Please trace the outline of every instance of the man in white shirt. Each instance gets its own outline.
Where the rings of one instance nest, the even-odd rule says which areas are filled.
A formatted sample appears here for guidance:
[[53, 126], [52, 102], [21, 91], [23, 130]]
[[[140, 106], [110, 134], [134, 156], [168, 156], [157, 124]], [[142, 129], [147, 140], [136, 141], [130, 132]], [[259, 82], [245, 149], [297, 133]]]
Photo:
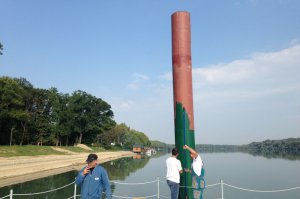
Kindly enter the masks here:
[[180, 178], [180, 174], [183, 172], [182, 169], [181, 163], [177, 158], [179, 154], [178, 150], [177, 148], [173, 148], [172, 151], [172, 156], [167, 159], [166, 162], [167, 170], [167, 174], [166, 179], [167, 177], [167, 183], [171, 191], [171, 199], [178, 199], [179, 188]]
[[190, 169], [186, 168], [185, 170], [186, 172], [190, 172], [192, 175], [192, 182], [193, 198], [196, 199], [202, 199], [203, 197], [203, 192], [205, 188], [205, 184], [204, 175], [205, 172], [203, 167], [203, 163], [201, 158], [199, 154], [192, 148], [186, 145], [184, 145], [183, 149], [188, 150], [190, 153], [190, 155], [193, 160], [192, 167], [192, 172]]

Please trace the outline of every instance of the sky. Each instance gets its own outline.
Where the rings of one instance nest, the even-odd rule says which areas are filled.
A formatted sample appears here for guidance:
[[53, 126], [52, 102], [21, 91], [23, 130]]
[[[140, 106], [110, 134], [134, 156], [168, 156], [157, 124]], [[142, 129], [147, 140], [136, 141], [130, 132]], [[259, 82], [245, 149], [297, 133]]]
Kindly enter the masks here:
[[0, 76], [24, 77], [37, 88], [46, 88], [55, 87], [61, 92], [70, 94], [77, 90], [82, 90], [106, 101], [111, 105], [116, 123], [124, 123], [134, 129], [146, 133], [151, 140], [158, 140], [168, 143], [174, 143], [174, 123], [171, 46], [171, 14], [177, 11], [189, 11], [191, 16], [191, 26], [195, 138], [196, 144], [247, 144], [254, 141], [262, 141], [268, 139], [281, 139], [300, 136], [300, 0], [229, 0], [223, 1], [211, 0], [207, 1], [201, 0], [93, 0], [87, 1], [71, 0], [0, 0], [0, 41], [4, 47], [3, 54], [0, 58]]

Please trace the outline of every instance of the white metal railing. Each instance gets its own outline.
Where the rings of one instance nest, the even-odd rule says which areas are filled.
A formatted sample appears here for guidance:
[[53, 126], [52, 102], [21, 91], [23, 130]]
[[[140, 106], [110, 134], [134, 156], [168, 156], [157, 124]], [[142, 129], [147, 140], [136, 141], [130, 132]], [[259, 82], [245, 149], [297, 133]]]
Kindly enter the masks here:
[[[129, 183], [114, 181], [110, 181], [115, 184], [134, 186], [135, 185], [142, 185], [154, 183], [157, 183], [157, 193], [153, 194], [154, 195], [142, 196], [124, 196], [112, 195], [113, 198], [120, 198], [127, 199], [136, 197], [145, 198], [152, 198], [156, 197], [157, 199], [162, 198], [170, 198], [166, 196], [165, 196], [160, 193], [160, 183], [166, 183], [165, 181], [161, 181], [159, 177], [156, 178], [158, 179], [151, 181], [145, 182]], [[257, 190], [245, 188], [240, 187], [229, 184], [223, 182], [221, 179], [219, 183], [217, 183], [204, 186], [207, 188], [215, 186], [220, 185], [221, 191], [221, 199], [224, 199], [224, 186], [230, 187], [231, 188], [240, 190], [244, 191], [262, 193], [269, 193], [284, 192], [293, 190], [300, 189], [300, 186], [296, 187], [289, 188], [276, 190]], [[7, 199], [5, 198], [13, 199], [13, 196], [23, 196], [36, 195], [48, 193], [56, 191], [67, 187], [73, 184], [74, 184], [74, 195], [65, 199], [75, 199], [81, 195], [77, 195], [77, 187], [74, 181], [61, 187], [46, 191], [33, 193], [13, 193], [13, 190], [11, 189], [9, 194], [0, 198], [1, 199]], [[188, 188], [193, 188], [191, 187], [185, 187]], [[185, 186], [181, 186], [179, 187], [183, 187]]]

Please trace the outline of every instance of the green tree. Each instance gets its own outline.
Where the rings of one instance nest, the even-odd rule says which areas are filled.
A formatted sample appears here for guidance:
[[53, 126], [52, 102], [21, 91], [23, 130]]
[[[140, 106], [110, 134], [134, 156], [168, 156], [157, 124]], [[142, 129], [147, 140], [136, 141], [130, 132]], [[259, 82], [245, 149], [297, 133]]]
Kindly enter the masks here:
[[131, 149], [132, 149], [133, 145], [137, 144], [138, 145], [147, 146], [151, 146], [151, 143], [149, 139], [146, 134], [143, 133], [135, 130], [133, 129], [130, 130], [130, 131], [125, 134], [125, 143], [126, 148]]
[[32, 84], [24, 78], [16, 78], [14, 79], [22, 88], [22, 92], [19, 93], [21, 94], [23, 103], [21, 109], [16, 116], [17, 119], [21, 127], [21, 135], [17, 137], [19, 137], [19, 144], [22, 145], [25, 141], [29, 144], [30, 136], [30, 131], [27, 130], [32, 122], [32, 112], [34, 111], [33, 98], [33, 91], [34, 89]]
[[0, 55], [4, 54], [2, 53], [3, 49], [3, 45], [1, 43], [0, 41]]
[[117, 125], [113, 128], [109, 130], [104, 132], [98, 136], [98, 142], [100, 142], [104, 147], [109, 148], [110, 148], [111, 143], [113, 143], [117, 146], [128, 149], [132, 149], [132, 147], [136, 144], [144, 146], [151, 146], [151, 143], [147, 135], [143, 133], [133, 129], [129, 129], [131, 128], [125, 125], [127, 124], [122, 123]]
[[117, 125], [113, 128], [98, 135], [98, 143], [99, 143], [107, 148], [108, 146], [109, 148], [111, 143], [115, 143], [116, 145], [116, 146], [120, 147], [124, 146], [125, 141], [126, 139], [126, 135], [130, 132], [130, 128], [128, 127], [123, 123]]
[[51, 105], [49, 102], [49, 91], [44, 89], [33, 89], [32, 94], [32, 103], [33, 101], [30, 115], [31, 113], [32, 124], [31, 122], [32, 130], [31, 141], [38, 144], [39, 145], [43, 145], [43, 142], [50, 143], [51, 141], [50, 120]]
[[10, 133], [13, 129], [11, 128], [16, 128], [18, 121], [24, 114], [22, 110], [22, 106], [24, 105], [22, 94], [24, 91], [22, 87], [16, 81], [11, 78], [7, 77], [4, 77], [0, 78], [0, 132], [1, 130], [0, 137], [1, 139], [0, 144], [8, 144], [10, 137]]
[[70, 135], [72, 123], [70, 122], [71, 118], [69, 113], [68, 108], [69, 95], [67, 94], [58, 93], [58, 90], [55, 88], [50, 88], [48, 94], [48, 98], [50, 105], [51, 108], [49, 118], [50, 116], [50, 122], [51, 140], [56, 146], [61, 145], [64, 137], [65, 143], [67, 146], [68, 144], [68, 139]]
[[70, 99], [69, 106], [70, 114], [73, 119], [73, 131], [75, 134], [77, 143], [91, 143], [97, 138], [97, 134], [109, 130], [116, 125], [113, 119], [113, 113], [109, 104], [102, 100], [84, 92], [79, 90], [74, 92]]
[[32, 84], [24, 78], [20, 78], [0, 77], [0, 144], [8, 144], [12, 130], [14, 130], [13, 141], [21, 145], [26, 144], [44, 144], [55, 145], [80, 143], [91, 144], [97, 142], [105, 146], [109, 146], [113, 142], [120, 147], [132, 148], [133, 144], [139, 144], [145, 146], [151, 146], [149, 138], [143, 133], [130, 128], [124, 124], [117, 125], [113, 118], [113, 113], [109, 104], [101, 99], [79, 90], [72, 93], [72, 95], [60, 93], [56, 88], [44, 89], [34, 88]]

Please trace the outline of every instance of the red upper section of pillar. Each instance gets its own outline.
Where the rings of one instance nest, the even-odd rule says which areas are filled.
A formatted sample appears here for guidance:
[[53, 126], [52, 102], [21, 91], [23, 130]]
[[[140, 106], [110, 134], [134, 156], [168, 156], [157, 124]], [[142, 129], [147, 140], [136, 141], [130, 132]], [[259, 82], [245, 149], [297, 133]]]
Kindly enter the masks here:
[[194, 131], [194, 125], [193, 102], [192, 79], [191, 51], [191, 44], [190, 21], [190, 14], [187, 12], [175, 12], [172, 16], [172, 53], [173, 75], [173, 82], [174, 102], [174, 106], [176, 106], [176, 103], [181, 103], [185, 109], [189, 118], [190, 124], [190, 129]]

